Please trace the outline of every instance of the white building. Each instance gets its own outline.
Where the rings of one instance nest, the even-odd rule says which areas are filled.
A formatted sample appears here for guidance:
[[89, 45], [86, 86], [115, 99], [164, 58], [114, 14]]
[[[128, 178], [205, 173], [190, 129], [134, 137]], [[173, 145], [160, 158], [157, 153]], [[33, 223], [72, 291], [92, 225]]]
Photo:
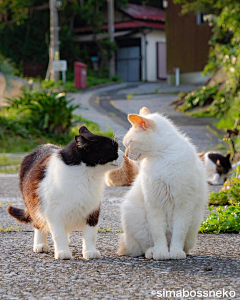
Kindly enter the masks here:
[[[166, 64], [166, 45], [165, 22], [165, 12], [157, 8], [133, 4], [129, 4], [128, 8], [122, 8], [115, 11], [115, 40], [118, 46], [118, 50], [116, 52], [116, 70], [123, 81], [156, 81], [159, 79], [167, 79]], [[89, 28], [78, 28], [74, 30], [77, 34], [77, 42], [89, 44], [93, 42], [93, 35]], [[98, 34], [97, 38], [101, 39], [107, 36], [107, 22], [102, 28], [104, 33]]]

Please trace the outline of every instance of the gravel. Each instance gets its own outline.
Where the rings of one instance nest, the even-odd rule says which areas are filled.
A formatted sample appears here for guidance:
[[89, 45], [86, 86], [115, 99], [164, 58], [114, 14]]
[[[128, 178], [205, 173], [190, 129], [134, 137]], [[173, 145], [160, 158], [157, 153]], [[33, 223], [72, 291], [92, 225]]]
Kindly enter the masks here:
[[[68, 261], [55, 261], [53, 251], [53, 244], [49, 234], [48, 238], [51, 252], [47, 254], [41, 253], [37, 254], [32, 252], [33, 242], [33, 231], [31, 226], [21, 225], [18, 231], [0, 233], [1, 252], [0, 259], [0, 299], [143, 299], [157, 299], [157, 293], [164, 290], [178, 291], [183, 289], [200, 291], [209, 290], [231, 290], [236, 292], [236, 299], [240, 299], [240, 236], [236, 234], [208, 235], [199, 234], [197, 244], [192, 254], [182, 261], [158, 261], [148, 260], [143, 257], [138, 258], [118, 257], [116, 253], [118, 240], [121, 228], [119, 204], [129, 187], [113, 187], [106, 188], [102, 203], [102, 208], [100, 224], [100, 228], [112, 229], [112, 231], [98, 233], [97, 248], [101, 251], [102, 259], [87, 261], [82, 259], [81, 250], [81, 232], [72, 232], [70, 245], [73, 255], [73, 259]], [[0, 176], [0, 183], [0, 227], [6, 228], [12, 226], [16, 228], [19, 224], [6, 214], [7, 201], [21, 207], [22, 201], [18, 186], [17, 176]], [[164, 299], [174, 299], [172, 296]]]

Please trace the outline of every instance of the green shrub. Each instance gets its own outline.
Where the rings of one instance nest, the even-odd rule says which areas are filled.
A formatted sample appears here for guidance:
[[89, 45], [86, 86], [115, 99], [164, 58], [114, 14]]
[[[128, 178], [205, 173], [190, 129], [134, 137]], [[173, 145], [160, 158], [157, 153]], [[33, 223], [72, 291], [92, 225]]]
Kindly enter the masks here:
[[240, 233], [240, 208], [239, 204], [234, 204], [236, 205], [226, 206], [220, 206], [216, 208], [216, 212], [213, 212], [213, 206], [208, 208], [210, 209], [211, 214], [201, 223], [200, 228], [200, 232], [205, 233], [213, 233], [217, 234], [222, 233]]
[[41, 81], [42, 89], [44, 90], [48, 90], [53, 92], [54, 93], [61, 92], [70, 93], [74, 93], [79, 91], [75, 88], [75, 86], [74, 80], [72, 81], [66, 81], [66, 83], [64, 87], [62, 80], [56, 82], [51, 80], [48, 81]]
[[180, 110], [185, 111], [186, 111], [195, 107], [199, 106], [201, 107], [205, 105], [210, 104], [213, 102], [214, 98], [218, 91], [218, 85], [213, 85], [215, 86], [204, 86], [186, 95], [184, 104], [181, 106]]
[[219, 193], [214, 192], [210, 193], [209, 198], [209, 204], [212, 205], [226, 205], [232, 203], [240, 203], [240, 177], [239, 173], [240, 171], [240, 167], [239, 165], [236, 171], [236, 175], [231, 177], [231, 178], [224, 183], [223, 187]]
[[55, 93], [51, 91], [35, 92], [24, 90], [22, 95], [17, 98], [13, 99], [8, 99], [8, 103], [10, 104], [11, 108], [15, 109], [26, 114], [26, 118], [32, 127], [40, 131], [45, 131], [46, 133], [61, 134], [68, 133], [70, 128], [72, 125], [72, 114], [75, 109], [79, 107], [78, 105], [73, 105], [69, 104], [74, 100], [72, 99], [68, 100], [65, 93]]

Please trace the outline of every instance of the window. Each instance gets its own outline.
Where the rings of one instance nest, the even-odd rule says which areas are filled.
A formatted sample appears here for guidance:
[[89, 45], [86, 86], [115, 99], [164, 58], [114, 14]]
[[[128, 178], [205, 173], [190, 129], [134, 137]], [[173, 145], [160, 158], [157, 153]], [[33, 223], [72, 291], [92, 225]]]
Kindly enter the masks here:
[[204, 23], [208, 23], [208, 21], [206, 17], [208, 15], [202, 14], [197, 14], [196, 17], [196, 21], [197, 25], [204, 24]]

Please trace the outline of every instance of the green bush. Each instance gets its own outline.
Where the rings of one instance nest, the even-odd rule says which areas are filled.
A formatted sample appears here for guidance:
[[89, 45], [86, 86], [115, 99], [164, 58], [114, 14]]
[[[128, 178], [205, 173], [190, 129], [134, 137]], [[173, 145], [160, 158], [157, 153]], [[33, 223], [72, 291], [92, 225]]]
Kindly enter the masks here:
[[8, 102], [11, 107], [12, 108], [20, 112], [25, 114], [26, 119], [33, 128], [43, 132], [57, 134], [61, 134], [68, 133], [70, 128], [72, 125], [72, 114], [75, 109], [79, 107], [78, 105], [73, 105], [69, 104], [74, 100], [72, 99], [68, 100], [65, 93], [55, 93], [51, 91], [34, 92], [23, 90], [23, 94], [17, 98], [13, 99], [8, 99]]
[[[84, 119], [83, 117], [74, 115], [68, 111], [69, 107], [65, 110], [64, 105], [61, 109], [61, 105], [50, 107], [48, 102], [50, 98], [48, 98], [47, 103], [40, 103], [44, 101], [41, 99], [39, 106], [36, 102], [36, 97], [33, 104], [30, 95], [35, 93], [26, 93], [27, 96], [12, 100], [12, 107], [1, 108], [0, 113], [0, 153], [12, 153], [27, 152], [31, 151], [38, 146], [45, 143], [51, 143], [59, 145], [65, 145], [71, 141], [78, 132], [80, 126], [85, 125], [89, 130], [95, 134], [113, 137], [113, 133], [111, 129], [106, 132], [101, 131], [97, 124], [89, 120]], [[52, 128], [52, 132], [50, 132], [50, 128], [44, 128], [44, 122], [42, 121], [51, 120], [48, 118], [53, 118], [54, 122], [59, 121], [60, 125]], [[61, 134], [55, 132], [58, 131], [62, 123], [65, 126], [60, 129], [65, 131]], [[70, 126], [68, 130], [64, 130], [66, 123]], [[67, 105], [66, 99], [59, 99]], [[57, 103], [58, 105], [59, 98], [57, 96]], [[39, 107], [39, 111], [34, 110]], [[48, 93], [48, 95], [52, 95], [52, 93]], [[44, 117], [48, 115], [47, 119]], [[75, 107], [73, 105], [71, 109]]]
[[222, 233], [240, 233], [240, 208], [239, 204], [234, 204], [236, 205], [226, 206], [220, 206], [216, 208], [216, 212], [213, 212], [213, 206], [208, 208], [210, 209], [211, 214], [202, 222], [199, 230], [203, 233], [213, 233], [217, 234]]
[[240, 166], [238, 166], [235, 176], [233, 176], [228, 180], [225, 182], [220, 192], [217, 193], [215, 192], [210, 193], [209, 198], [209, 204], [212, 205], [226, 205], [232, 203], [237, 204], [235, 203], [240, 203], [240, 176], [239, 174], [240, 170]]
[[215, 86], [204, 86], [190, 93], [185, 96], [185, 101], [183, 105], [181, 106], [180, 110], [182, 111], [186, 111], [195, 107], [199, 106], [201, 107], [205, 105], [210, 104], [214, 101], [214, 98], [218, 91], [218, 85], [213, 85]]

